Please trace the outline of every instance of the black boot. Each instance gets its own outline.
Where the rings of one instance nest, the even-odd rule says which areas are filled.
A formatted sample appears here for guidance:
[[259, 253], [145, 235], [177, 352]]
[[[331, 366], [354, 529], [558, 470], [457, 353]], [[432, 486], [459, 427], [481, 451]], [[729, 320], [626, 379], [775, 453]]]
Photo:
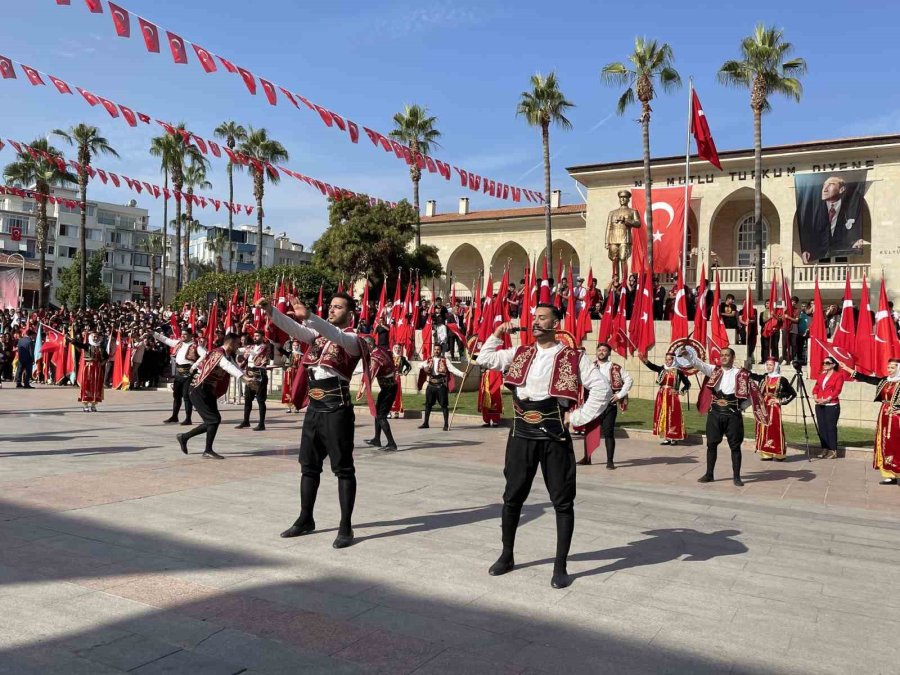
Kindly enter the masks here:
[[426, 409], [423, 414], [423, 423], [417, 428], [421, 429], [425, 429], [429, 428], [429, 420], [431, 412], [431, 409]]
[[443, 427], [443, 431], [449, 431], [449, 409], [447, 408], [442, 409], [444, 423]]
[[735, 486], [743, 486], [744, 484], [740, 477], [742, 461], [742, 456], [740, 448], [731, 451], [731, 456], [733, 471], [733, 481]]
[[607, 459], [606, 468], [609, 469], [615, 469], [614, 459], [615, 447], [615, 441], [614, 437], [605, 437], [604, 442], [606, 450]]
[[313, 532], [316, 526], [313, 516], [313, 512], [320, 481], [319, 475], [301, 475], [301, 510], [300, 514], [292, 526], [279, 535], [283, 538], [289, 538], [299, 536]]
[[707, 446], [707, 471], [702, 477], [698, 479], [698, 482], [705, 483], [713, 482], [714, 470], [716, 462], [717, 452], [717, 448], [715, 447]]
[[488, 569], [491, 576], [501, 576], [513, 570], [515, 565], [513, 555], [516, 533], [520, 517], [521, 510], [504, 504], [501, 515], [501, 525], [503, 550], [497, 561]]
[[387, 444], [384, 449], [387, 451], [393, 451], [397, 450], [397, 446], [394, 439], [390, 425], [386, 417], [381, 420], [381, 427], [384, 431], [387, 442]]
[[557, 589], [566, 588], [571, 584], [572, 578], [567, 572], [567, 559], [574, 531], [574, 508], [570, 506], [565, 509], [556, 511], [557, 543], [553, 574], [551, 580], [551, 586]]
[[354, 536], [352, 528], [352, 515], [355, 503], [357, 487], [355, 475], [339, 477], [338, 482], [339, 501], [341, 510], [341, 520], [337, 536], [333, 543], [333, 548], [339, 549], [348, 547], [352, 545], [354, 540]]

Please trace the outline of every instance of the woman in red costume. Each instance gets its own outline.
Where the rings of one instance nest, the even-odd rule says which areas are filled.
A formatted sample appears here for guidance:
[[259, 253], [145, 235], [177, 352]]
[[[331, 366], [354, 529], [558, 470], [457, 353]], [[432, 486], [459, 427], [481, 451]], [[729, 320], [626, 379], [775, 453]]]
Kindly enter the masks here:
[[879, 470], [882, 476], [881, 485], [896, 485], [900, 476], [900, 359], [889, 359], [887, 366], [887, 377], [881, 378], [866, 375], [856, 372], [844, 364], [840, 364], [855, 380], [876, 386], [876, 395], [874, 400], [881, 403], [876, 425], [873, 467]]
[[67, 336], [66, 341], [82, 352], [79, 374], [80, 392], [78, 401], [82, 403], [84, 412], [96, 412], [96, 405], [104, 400], [104, 386], [105, 364], [109, 357], [101, 338], [97, 333], [91, 332], [88, 336], [88, 342], [84, 343]]
[[751, 378], [759, 384], [759, 389], [768, 413], [768, 424], [764, 425], [756, 421], [755, 440], [756, 452], [760, 454], [762, 461], [784, 461], [786, 454], [786, 446], [782, 420], [782, 406], [786, 405], [796, 398], [796, 392], [785, 377], [781, 376], [779, 362], [771, 355], [765, 362], [766, 374], [751, 374]]
[[676, 366], [673, 352], [667, 352], [665, 356], [664, 365], [660, 366], [650, 362], [645, 354], [639, 353], [638, 356], [642, 363], [657, 374], [656, 382], [659, 388], [656, 396], [654, 410], [654, 426], [653, 433], [663, 439], [662, 445], [676, 445], [678, 441], [683, 440], [685, 436], [684, 420], [679, 395], [689, 390], [690, 384], [686, 375]]

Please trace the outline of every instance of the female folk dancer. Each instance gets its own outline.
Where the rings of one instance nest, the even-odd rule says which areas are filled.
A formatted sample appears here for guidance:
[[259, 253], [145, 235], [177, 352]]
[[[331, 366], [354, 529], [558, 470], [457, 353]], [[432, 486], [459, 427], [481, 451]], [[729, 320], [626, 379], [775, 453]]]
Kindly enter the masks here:
[[402, 353], [401, 345], [395, 344], [392, 349], [392, 354], [395, 368], [396, 392], [390, 411], [394, 418], [400, 418], [404, 413], [402, 389], [402, 377], [408, 374], [411, 369], [411, 364]]
[[866, 375], [857, 372], [842, 363], [842, 368], [858, 381], [876, 386], [875, 402], [882, 402], [876, 424], [873, 467], [879, 470], [882, 476], [881, 485], [896, 485], [900, 476], [900, 359], [889, 359], [887, 366], [887, 377], [881, 378]]
[[294, 339], [290, 343], [290, 349], [283, 348], [279, 349], [285, 358], [284, 366], [281, 401], [288, 406], [288, 413], [299, 413], [299, 410], [295, 408], [292, 396], [292, 388], [294, 380], [298, 373], [303, 355], [302, 344], [300, 340]]
[[686, 393], [690, 388], [690, 383], [686, 375], [676, 366], [673, 353], [669, 351], [664, 356], [664, 365], [660, 366], [648, 360], [647, 355], [639, 352], [638, 357], [644, 365], [657, 374], [656, 382], [659, 388], [656, 396], [654, 408], [654, 435], [663, 438], [662, 445], [675, 445], [686, 437], [682, 409], [679, 397], [679, 393]]
[[79, 374], [80, 391], [78, 400], [82, 403], [84, 412], [96, 412], [98, 403], [102, 402], [104, 398], [104, 386], [105, 364], [109, 357], [100, 337], [97, 333], [91, 332], [88, 336], [88, 343], [83, 343], [68, 336], [64, 340], [82, 352], [82, 359]]
[[782, 406], [786, 405], [796, 398], [796, 392], [785, 377], [781, 375], [780, 367], [775, 357], [768, 357], [765, 363], [766, 374], [751, 374], [751, 378], [759, 384], [760, 393], [768, 413], [768, 424], [764, 425], [757, 420], [755, 431], [756, 452], [761, 455], [761, 461], [784, 461], [786, 454], [786, 446], [782, 420]]

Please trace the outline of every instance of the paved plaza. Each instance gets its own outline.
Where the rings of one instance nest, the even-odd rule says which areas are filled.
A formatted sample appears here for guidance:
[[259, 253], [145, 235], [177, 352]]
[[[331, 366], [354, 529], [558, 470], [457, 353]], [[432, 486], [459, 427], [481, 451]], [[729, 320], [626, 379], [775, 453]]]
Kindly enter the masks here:
[[0, 673], [138, 674], [427, 673], [897, 673], [900, 666], [894, 645], [900, 622], [894, 581], [900, 562], [900, 488], [877, 486], [878, 473], [862, 458], [807, 462], [800, 454], [777, 466], [744, 453], [745, 488], [732, 486], [727, 449], [720, 452], [718, 482], [700, 487], [703, 447], [666, 448], [648, 440], [621, 439], [616, 472], [600, 466], [579, 469], [575, 535], [569, 569], [576, 581], [564, 591], [549, 588], [555, 539], [555, 516], [539, 477], [523, 514], [513, 574], [491, 579], [486, 571], [499, 552], [499, 516], [505, 431], [466, 420], [450, 433], [416, 430], [416, 419], [394, 424], [401, 452], [386, 455], [362, 445], [371, 432], [371, 418], [358, 414], [356, 545], [338, 552], [331, 547], [338, 521], [336, 481], [326, 474], [319, 493], [315, 535], [287, 540], [278, 536], [299, 511], [297, 450], [301, 415], [289, 415], [273, 404], [267, 432], [235, 431], [239, 409], [227, 406], [217, 445], [226, 461], [201, 461], [202, 437], [191, 442], [196, 453], [185, 458], [174, 443], [175, 428], [159, 424], [171, 409], [167, 392], [111, 392], [98, 414], [82, 414], [73, 389], [4, 390], [0, 391]]

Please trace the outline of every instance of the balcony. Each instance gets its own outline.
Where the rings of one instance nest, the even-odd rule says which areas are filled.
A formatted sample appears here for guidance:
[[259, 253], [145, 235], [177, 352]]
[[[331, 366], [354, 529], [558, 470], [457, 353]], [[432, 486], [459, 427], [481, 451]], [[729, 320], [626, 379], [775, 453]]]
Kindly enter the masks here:
[[821, 289], [843, 289], [848, 275], [854, 287], [861, 283], [864, 276], [869, 277], [870, 263], [853, 264], [839, 263], [837, 264], [827, 264], [815, 266], [805, 266], [795, 267], [793, 271], [793, 286], [802, 289], [814, 289], [816, 275], [818, 272], [819, 285]]

